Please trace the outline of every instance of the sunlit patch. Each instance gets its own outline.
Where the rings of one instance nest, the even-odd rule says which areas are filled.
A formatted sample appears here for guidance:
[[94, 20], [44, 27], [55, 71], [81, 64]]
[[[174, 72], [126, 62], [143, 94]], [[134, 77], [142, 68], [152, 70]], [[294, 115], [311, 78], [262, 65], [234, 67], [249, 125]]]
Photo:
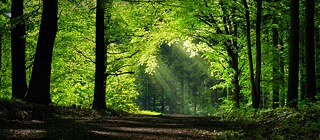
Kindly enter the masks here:
[[[199, 130], [192, 128], [185, 128], [181, 129], [171, 128], [158, 128], [140, 127], [115, 127], [113, 128], [108, 128], [109, 130], [114, 131], [120, 132], [122, 133], [126, 133], [128, 132], [140, 134], [141, 133], [147, 133], [155, 135], [165, 135], [172, 134], [170, 135], [182, 134], [186, 136], [190, 136], [190, 137], [194, 135], [194, 134], [201, 135], [206, 135], [208, 136], [213, 134], [209, 131], [203, 130], [201, 130], [201, 133]], [[109, 132], [100, 132], [100, 134], [107, 134], [111, 132]], [[171, 126], [180, 125], [178, 124], [172, 124]]]
[[[138, 78], [139, 87], [138, 89], [140, 93], [138, 103], [141, 109], [151, 109], [155, 111], [160, 111], [166, 113], [176, 113], [189, 114], [206, 115], [206, 113], [214, 110], [211, 104], [213, 101], [213, 97], [219, 98], [217, 93], [210, 89], [215, 83], [215, 79], [209, 75], [208, 69], [210, 65], [209, 62], [196, 53], [199, 51], [192, 51], [191, 47], [198, 49], [191, 40], [186, 42], [180, 41], [170, 44], [163, 43], [160, 49], [159, 56], [157, 59], [157, 68], [152, 75], [147, 75], [141, 72], [141, 79]], [[188, 51], [188, 47], [191, 49]], [[149, 101], [153, 101], [153, 104]]]
[[94, 130], [90, 132], [101, 135], [112, 135], [112, 132], [100, 131], [96, 131]]
[[22, 122], [25, 124], [38, 124], [45, 123], [45, 121], [39, 120], [29, 120], [31, 121]]
[[[158, 128], [140, 127], [116, 127], [112, 128], [106, 128], [105, 131], [100, 131], [94, 130], [90, 132], [100, 135], [109, 136], [118, 136], [131, 138], [139, 138], [143, 137], [154, 138], [158, 138], [158, 136], [162, 136], [163, 139], [167, 138], [169, 139], [173, 137], [176, 138], [194, 138], [195, 133], [196, 134], [198, 138], [208, 138], [214, 136], [212, 135], [217, 135], [218, 132], [214, 133], [210, 131], [204, 130], [199, 130], [192, 128], [177, 129], [173, 128]], [[131, 134], [129, 135], [124, 135], [126, 134]]]

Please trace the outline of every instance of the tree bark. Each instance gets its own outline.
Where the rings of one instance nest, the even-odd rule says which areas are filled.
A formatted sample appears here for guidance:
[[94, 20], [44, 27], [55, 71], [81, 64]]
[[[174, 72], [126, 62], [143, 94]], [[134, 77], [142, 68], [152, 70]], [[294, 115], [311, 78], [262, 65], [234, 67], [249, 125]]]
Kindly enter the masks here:
[[43, 0], [43, 9], [41, 22], [38, 42], [37, 45], [34, 63], [32, 73], [30, 84], [27, 95], [26, 96], [26, 100], [29, 102], [41, 104], [51, 104], [50, 91], [50, 79], [51, 69], [52, 55], [57, 29], [57, 20], [58, 0]]
[[[305, 53], [306, 53], [304, 48], [301, 48], [299, 52], [299, 69], [300, 77], [299, 81], [300, 91], [300, 98], [301, 100], [305, 100], [306, 98], [306, 64]], [[301, 46], [306, 44], [303, 44], [304, 42], [299, 45]], [[300, 38], [302, 38], [301, 35]]]
[[312, 101], [316, 101], [315, 94], [316, 96], [316, 88], [315, 61], [315, 54], [314, 35], [314, 29], [315, 31], [314, 24], [314, 0], [306, 0], [306, 14], [305, 25], [306, 23], [305, 32], [305, 42], [306, 62], [306, 97]]
[[299, 57], [297, 57], [299, 54], [299, 1], [295, 0], [291, 0], [290, 9], [291, 18], [290, 23], [290, 38], [289, 57], [289, 70], [288, 81], [287, 100], [287, 105], [290, 107], [296, 108], [298, 103], [298, 86], [299, 78], [298, 80], [299, 61]]
[[[285, 58], [281, 55], [280, 54], [279, 56], [279, 83], [280, 85], [279, 104], [282, 108], [285, 104], [285, 90], [284, 86], [285, 88], [284, 73], [284, 60]], [[282, 40], [279, 40], [280, 48], [280, 50], [281, 54], [284, 52], [284, 44]]]
[[11, 27], [12, 25], [11, 32], [11, 50], [12, 56], [11, 54], [12, 66], [12, 98], [20, 99], [24, 99], [27, 89], [26, 75], [25, 66], [25, 49], [26, 43], [25, 34], [26, 36], [25, 26], [24, 22], [22, 18], [23, 14], [23, 0], [12, 0], [11, 9]]
[[[274, 48], [273, 55], [273, 94], [273, 98], [272, 105], [274, 109], [278, 107], [279, 107], [279, 89], [280, 79], [279, 72], [278, 72], [280, 67], [279, 66], [279, 56], [280, 54], [278, 52], [278, 30], [277, 28], [273, 28], [272, 30], [273, 34], [272, 40]], [[277, 24], [276, 18], [274, 21], [274, 24]]]
[[[236, 108], [240, 108], [240, 90], [239, 79], [240, 75], [239, 70], [238, 53], [238, 46], [237, 39], [234, 39], [233, 42], [234, 55], [233, 58], [233, 68], [235, 72], [233, 80], [234, 80], [233, 82], [234, 86], [233, 99], [235, 103], [234, 106]], [[237, 24], [235, 24], [234, 27], [234, 37], [235, 37], [239, 36], [237, 34]]]
[[106, 102], [105, 98], [106, 90], [106, 77], [105, 75], [106, 69], [105, 65], [106, 53], [104, 38], [104, 29], [105, 31], [104, 22], [104, 11], [105, 7], [104, 6], [105, 0], [97, 0], [96, 17], [96, 63], [95, 78], [94, 97], [93, 105], [93, 109], [99, 110], [106, 109]]
[[[320, 29], [319, 27], [315, 27], [315, 50], [316, 50], [315, 54], [318, 54], [320, 53]], [[320, 67], [318, 66], [316, 68], [316, 81], [317, 83], [320, 82]], [[320, 56], [318, 55], [316, 55], [315, 61], [316, 63], [315, 65], [319, 65], [320, 63]], [[319, 93], [320, 93], [320, 86], [316, 86], [316, 92]]]
[[[0, 73], [3, 73], [2, 72], [2, 29], [0, 29]], [[2, 88], [2, 77], [1, 79], [2, 75], [3, 74], [0, 74], [0, 91]]]
[[255, 80], [253, 65], [252, 55], [251, 44], [251, 40], [250, 29], [251, 31], [250, 22], [250, 14], [248, 5], [246, 0], [243, 0], [243, 4], [246, 12], [245, 11], [246, 25], [246, 36], [247, 40], [248, 54], [249, 67], [250, 75], [251, 90], [252, 94], [252, 103], [255, 108], [256, 108], [257, 104], [256, 98], [257, 100], [256, 94], [257, 96], [255, 85]]
[[259, 109], [260, 100], [261, 88], [260, 90], [261, 73], [261, 38], [261, 18], [262, 4], [262, 0], [258, 0], [257, 10], [256, 27], [256, 74], [255, 78], [256, 93], [255, 98], [253, 103], [253, 107], [257, 109], [258, 107]]

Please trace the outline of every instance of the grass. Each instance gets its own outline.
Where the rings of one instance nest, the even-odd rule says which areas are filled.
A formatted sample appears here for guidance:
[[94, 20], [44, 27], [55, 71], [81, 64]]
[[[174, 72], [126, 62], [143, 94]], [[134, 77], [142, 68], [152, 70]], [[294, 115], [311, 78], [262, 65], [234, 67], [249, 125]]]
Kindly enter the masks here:
[[146, 110], [140, 110], [134, 113], [135, 114], [148, 115], [161, 115], [163, 114], [158, 112]]

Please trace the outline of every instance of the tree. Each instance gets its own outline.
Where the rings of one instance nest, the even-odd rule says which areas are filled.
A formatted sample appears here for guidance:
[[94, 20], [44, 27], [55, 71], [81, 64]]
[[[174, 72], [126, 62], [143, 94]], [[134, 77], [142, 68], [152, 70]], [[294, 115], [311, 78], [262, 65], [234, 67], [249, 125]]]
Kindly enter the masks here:
[[255, 82], [253, 64], [252, 55], [251, 44], [251, 40], [250, 29], [251, 31], [250, 22], [250, 14], [248, 5], [246, 0], [243, 0], [243, 4], [246, 12], [245, 11], [246, 28], [246, 36], [247, 40], [248, 54], [249, 67], [250, 77], [252, 99], [252, 103], [254, 107], [254, 108], [258, 108], [258, 100]]
[[[0, 27], [0, 73], [2, 69], [2, 30]], [[2, 87], [2, 79], [1, 76], [3, 75], [0, 75], [0, 90]]]
[[23, 0], [13, 0], [11, 6], [11, 37], [12, 67], [12, 98], [23, 99], [24, 99], [26, 93], [27, 87], [26, 79], [25, 62], [25, 49], [26, 43], [25, 34], [26, 36], [25, 25], [23, 19]]
[[257, 3], [257, 9], [256, 26], [256, 77], [255, 82], [256, 90], [255, 101], [253, 103], [254, 108], [256, 108], [256, 110], [259, 106], [260, 100], [261, 88], [260, 90], [261, 73], [261, 38], [261, 20], [262, 4], [262, 0], [258, 0]]
[[[235, 87], [233, 88], [235, 88], [233, 94], [233, 99], [235, 103], [234, 106], [236, 108], [240, 108], [240, 88], [239, 81], [240, 75], [239, 64], [238, 57], [238, 53], [235, 53], [233, 57], [232, 56], [233, 62], [232, 66], [235, 72], [233, 79], [234, 80], [233, 83]], [[238, 52], [238, 47], [239, 49], [237, 39], [234, 39], [233, 42], [233, 48], [235, 49], [234, 51]], [[238, 37], [238, 32], [237, 34], [238, 26], [236, 22], [234, 25], [234, 37]]]
[[306, 89], [305, 94], [306, 92], [306, 97], [312, 100], [313, 101], [315, 101], [316, 89], [316, 84], [315, 65], [315, 56], [314, 29], [315, 31], [314, 24], [314, 0], [306, 0], [306, 13], [305, 18], [306, 16], [305, 23], [305, 38], [306, 66]]
[[93, 105], [93, 109], [97, 109], [98, 110], [102, 109], [106, 109], [106, 103], [105, 99], [106, 89], [106, 77], [105, 75], [106, 69], [105, 65], [106, 53], [104, 38], [104, 28], [105, 30], [104, 23], [104, 8], [105, 0], [97, 0], [96, 17], [96, 61], [95, 78], [94, 97]]
[[[285, 105], [285, 91], [284, 93], [285, 89], [285, 75], [284, 77], [285, 73], [284, 68], [285, 64], [284, 62], [284, 58], [281, 54], [279, 57], [279, 84], [280, 88], [279, 97], [279, 104], [281, 107]], [[284, 45], [282, 41], [280, 40], [279, 39], [280, 51], [281, 52], [285, 51], [284, 50]]]
[[297, 107], [298, 99], [298, 86], [299, 78], [298, 80], [299, 61], [299, 57], [297, 57], [299, 54], [299, 1], [295, 0], [291, 0], [290, 9], [290, 18], [291, 16], [290, 25], [290, 37], [289, 56], [289, 69], [288, 82], [287, 101], [287, 105], [290, 107]]
[[[278, 33], [278, 29], [274, 27], [273, 26], [272, 33], [272, 40], [274, 49], [273, 54], [273, 69], [272, 67], [273, 74], [273, 87], [272, 92], [273, 96], [272, 100], [273, 108], [275, 108], [279, 107], [279, 91], [280, 77], [278, 72], [280, 67], [279, 64], [279, 55], [280, 55], [277, 50], [278, 50], [278, 37], [279, 37]], [[277, 19], [274, 19], [273, 22], [275, 24], [277, 24]], [[275, 16], [274, 18], [276, 18]]]
[[57, 31], [57, 20], [58, 0], [43, 0], [43, 7], [42, 16], [39, 35], [34, 62], [30, 84], [26, 97], [26, 101], [34, 103], [43, 104], [51, 104], [50, 91], [50, 79], [51, 69], [52, 55], [54, 43]]

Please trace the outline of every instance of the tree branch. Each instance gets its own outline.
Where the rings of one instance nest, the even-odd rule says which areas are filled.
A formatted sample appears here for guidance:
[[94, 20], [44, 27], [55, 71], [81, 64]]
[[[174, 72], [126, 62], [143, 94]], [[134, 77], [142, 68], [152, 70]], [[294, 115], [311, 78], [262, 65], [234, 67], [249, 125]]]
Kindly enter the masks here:
[[96, 62], [89, 57], [84, 54], [83, 52], [76, 48], [73, 49], [84, 57], [91, 62], [95, 64]]
[[106, 73], [106, 77], [111, 76], [117, 76], [127, 74], [133, 74], [136, 72], [130, 71], [125, 71], [127, 72], [113, 73]]

